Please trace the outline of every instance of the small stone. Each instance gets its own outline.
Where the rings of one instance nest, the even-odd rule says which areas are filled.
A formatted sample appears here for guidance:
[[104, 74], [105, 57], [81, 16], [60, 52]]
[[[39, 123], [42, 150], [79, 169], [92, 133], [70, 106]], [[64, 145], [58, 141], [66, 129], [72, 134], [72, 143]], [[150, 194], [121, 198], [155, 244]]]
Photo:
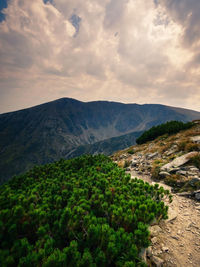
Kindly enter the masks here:
[[158, 225], [154, 225], [150, 227], [151, 236], [157, 236], [162, 230]]
[[178, 240], [180, 239], [176, 236], [172, 236], [170, 237], [176, 240]]
[[164, 246], [162, 248], [163, 253], [164, 252], [168, 252], [169, 250], [169, 248]]
[[152, 255], [152, 247], [151, 246], [147, 248], [146, 252], [147, 256], [151, 257]]
[[158, 152], [154, 152], [156, 153], [148, 154], [146, 156], [147, 159], [152, 159], [156, 157], [157, 155], [158, 157]]
[[177, 233], [179, 235], [181, 235], [181, 231], [179, 229]]
[[195, 193], [195, 196], [196, 200], [200, 201], [200, 192]]
[[157, 267], [162, 267], [164, 262], [162, 259], [156, 256], [153, 256], [151, 260], [152, 260], [152, 261], [155, 265]]
[[131, 167], [135, 167], [137, 164], [138, 163], [137, 160], [132, 160], [131, 163]]
[[157, 237], [153, 237], [151, 240], [151, 241], [153, 245], [156, 244], [158, 240]]

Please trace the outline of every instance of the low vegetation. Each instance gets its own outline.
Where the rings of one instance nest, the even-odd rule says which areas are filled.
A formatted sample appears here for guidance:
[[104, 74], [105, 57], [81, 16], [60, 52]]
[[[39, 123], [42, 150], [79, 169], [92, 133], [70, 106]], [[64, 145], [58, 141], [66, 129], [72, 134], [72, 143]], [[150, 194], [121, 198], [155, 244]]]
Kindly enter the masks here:
[[185, 130], [191, 128], [194, 124], [191, 122], [185, 123], [178, 121], [171, 121], [163, 124], [157, 125], [159, 126], [154, 126], [148, 130], [143, 133], [140, 137], [136, 139], [137, 144], [142, 144], [155, 139], [158, 137], [163, 135], [163, 140], [167, 138], [167, 135], [169, 135], [177, 133], [182, 130]]
[[15, 177], [9, 182], [0, 187], [0, 258], [1, 266], [89, 266], [145, 266], [139, 257], [140, 250], [150, 244], [149, 237], [148, 224], [156, 218], [167, 218], [167, 207], [161, 199], [170, 194], [157, 184], [153, 186], [138, 179], [133, 179], [108, 158], [102, 155], [96, 156], [84, 156], [67, 161], [63, 160], [50, 164], [35, 168], [23, 175]]
[[192, 157], [190, 161], [191, 165], [192, 164], [200, 170], [200, 155], [195, 155], [197, 156]]

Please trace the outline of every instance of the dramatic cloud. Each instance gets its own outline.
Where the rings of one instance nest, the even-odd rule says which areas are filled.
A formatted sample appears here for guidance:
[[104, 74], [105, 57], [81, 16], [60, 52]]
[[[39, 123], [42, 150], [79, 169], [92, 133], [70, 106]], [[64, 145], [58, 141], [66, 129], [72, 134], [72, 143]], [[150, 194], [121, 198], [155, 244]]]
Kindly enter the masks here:
[[139, 103], [160, 103], [200, 110], [200, 4], [199, 0], [83, 0], [36, 0], [32, 1], [20, 0], [4, 1], [1, 12], [3, 16], [0, 24], [0, 91], [1, 107], [0, 112], [10, 111], [49, 101], [61, 97], [72, 97], [85, 101], [98, 100], [109, 100]]

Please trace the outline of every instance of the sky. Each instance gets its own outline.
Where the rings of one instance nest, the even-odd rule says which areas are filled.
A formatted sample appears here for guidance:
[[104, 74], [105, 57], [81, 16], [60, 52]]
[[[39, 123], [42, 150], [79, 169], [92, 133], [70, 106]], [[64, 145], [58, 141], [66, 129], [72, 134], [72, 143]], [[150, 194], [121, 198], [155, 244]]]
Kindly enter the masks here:
[[157, 103], [200, 111], [200, 0], [194, 0], [66, 0], [0, 0], [0, 113], [12, 111], [25, 108], [64, 97], [74, 98], [83, 101], [106, 100], [127, 103]]

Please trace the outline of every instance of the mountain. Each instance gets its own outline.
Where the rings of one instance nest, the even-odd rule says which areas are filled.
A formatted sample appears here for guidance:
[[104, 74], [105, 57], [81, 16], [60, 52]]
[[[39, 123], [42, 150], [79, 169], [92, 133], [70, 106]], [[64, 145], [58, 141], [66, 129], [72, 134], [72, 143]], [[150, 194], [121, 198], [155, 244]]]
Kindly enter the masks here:
[[1, 182], [5, 181], [15, 174], [21, 173], [35, 165], [51, 162], [60, 158], [67, 158], [70, 153], [82, 145], [92, 144], [107, 139], [145, 130], [155, 125], [171, 120], [189, 121], [200, 117], [200, 112], [171, 107], [162, 105], [152, 104], [139, 105], [137, 104], [127, 104], [105, 101], [83, 102], [68, 98], [63, 98], [57, 100], [30, 108], [14, 112], [6, 113], [0, 115], [0, 178]]
[[124, 135], [107, 139], [97, 142], [93, 144], [82, 145], [75, 148], [66, 155], [66, 158], [70, 158], [77, 157], [84, 154], [89, 154], [94, 155], [99, 154], [110, 155], [114, 152], [121, 150], [135, 144], [136, 140], [143, 132], [144, 131], [140, 131], [138, 132], [134, 132]]

